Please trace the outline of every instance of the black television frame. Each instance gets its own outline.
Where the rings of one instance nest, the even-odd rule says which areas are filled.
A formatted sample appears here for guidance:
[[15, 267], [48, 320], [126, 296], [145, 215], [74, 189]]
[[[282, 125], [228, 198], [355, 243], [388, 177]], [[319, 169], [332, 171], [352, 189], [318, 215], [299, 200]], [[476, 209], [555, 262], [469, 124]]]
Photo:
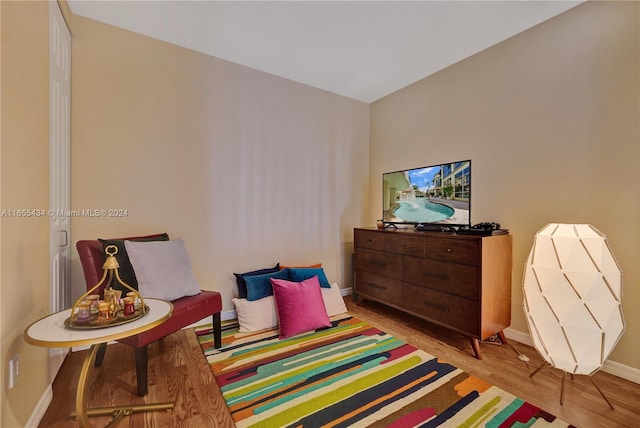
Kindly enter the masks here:
[[[471, 227], [471, 219], [472, 175], [471, 159], [459, 161], [441, 163], [420, 167], [382, 173], [382, 221], [385, 227], [401, 225], [428, 226]], [[413, 219], [403, 219], [394, 215], [400, 205], [399, 192], [409, 193], [413, 190], [415, 198], [424, 197], [415, 195], [428, 195], [428, 202], [449, 207], [454, 211], [452, 215], [444, 219], [429, 221], [421, 221]], [[433, 177], [440, 173], [439, 181], [432, 181], [432, 187], [426, 190], [415, 188], [415, 184], [411, 180], [411, 173], [437, 168], [437, 173], [433, 173]], [[405, 188], [401, 189], [390, 184], [394, 177], [401, 184], [405, 184]], [[448, 197], [445, 189], [448, 185], [452, 185], [452, 194]], [[404, 200], [412, 200], [409, 194]]]

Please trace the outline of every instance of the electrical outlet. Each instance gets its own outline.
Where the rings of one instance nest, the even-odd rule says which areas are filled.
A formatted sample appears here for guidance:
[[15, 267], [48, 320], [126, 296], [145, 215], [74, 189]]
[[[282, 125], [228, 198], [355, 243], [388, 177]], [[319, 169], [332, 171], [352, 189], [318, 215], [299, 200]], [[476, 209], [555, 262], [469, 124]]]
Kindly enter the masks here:
[[19, 371], [19, 361], [17, 353], [9, 362], [9, 366], [8, 387], [10, 389], [14, 387], [16, 385]]

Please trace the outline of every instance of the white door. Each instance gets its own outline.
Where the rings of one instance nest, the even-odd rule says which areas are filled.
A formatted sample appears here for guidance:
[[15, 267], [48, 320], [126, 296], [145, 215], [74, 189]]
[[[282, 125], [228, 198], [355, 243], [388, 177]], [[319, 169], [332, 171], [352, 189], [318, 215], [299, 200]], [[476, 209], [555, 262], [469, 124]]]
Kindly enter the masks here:
[[[50, 308], [53, 313], [71, 307], [70, 260], [70, 217], [66, 214], [70, 209], [70, 105], [71, 75], [71, 35], [56, 1], [50, 1], [50, 28], [49, 32], [50, 58], [50, 215]], [[54, 378], [68, 350], [54, 349], [50, 353], [50, 381]]]

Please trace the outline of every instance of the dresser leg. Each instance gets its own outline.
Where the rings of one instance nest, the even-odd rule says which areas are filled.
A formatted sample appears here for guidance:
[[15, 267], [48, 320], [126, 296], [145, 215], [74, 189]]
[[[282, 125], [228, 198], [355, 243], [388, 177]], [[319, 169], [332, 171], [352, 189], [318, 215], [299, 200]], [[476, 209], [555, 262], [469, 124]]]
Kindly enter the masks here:
[[504, 344], [508, 344], [508, 343], [507, 339], [502, 330], [501, 330], [497, 333], [499, 338], [503, 345]]
[[480, 360], [482, 359], [482, 353], [481, 353], [479, 340], [475, 338], [469, 337], [470, 342], [476, 358]]

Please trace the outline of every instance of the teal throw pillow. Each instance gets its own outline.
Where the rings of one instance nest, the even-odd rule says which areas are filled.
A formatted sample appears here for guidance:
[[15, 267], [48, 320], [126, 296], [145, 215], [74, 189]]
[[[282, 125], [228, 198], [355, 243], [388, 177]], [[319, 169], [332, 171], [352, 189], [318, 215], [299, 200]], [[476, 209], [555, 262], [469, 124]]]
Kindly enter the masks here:
[[243, 273], [234, 273], [238, 289], [239, 298], [247, 298], [247, 285], [246, 287], [245, 277], [277, 272], [280, 271], [280, 266], [278, 262], [273, 268], [266, 268]]
[[257, 300], [273, 295], [272, 285], [269, 279], [288, 279], [288, 274], [286, 269], [275, 272], [266, 274], [248, 276], [244, 277], [247, 291], [247, 301], [253, 301]]
[[331, 288], [331, 285], [328, 280], [324, 272], [323, 268], [287, 268], [284, 270], [288, 272], [288, 280], [295, 282], [301, 282], [314, 276], [318, 276], [318, 279], [322, 288]]

